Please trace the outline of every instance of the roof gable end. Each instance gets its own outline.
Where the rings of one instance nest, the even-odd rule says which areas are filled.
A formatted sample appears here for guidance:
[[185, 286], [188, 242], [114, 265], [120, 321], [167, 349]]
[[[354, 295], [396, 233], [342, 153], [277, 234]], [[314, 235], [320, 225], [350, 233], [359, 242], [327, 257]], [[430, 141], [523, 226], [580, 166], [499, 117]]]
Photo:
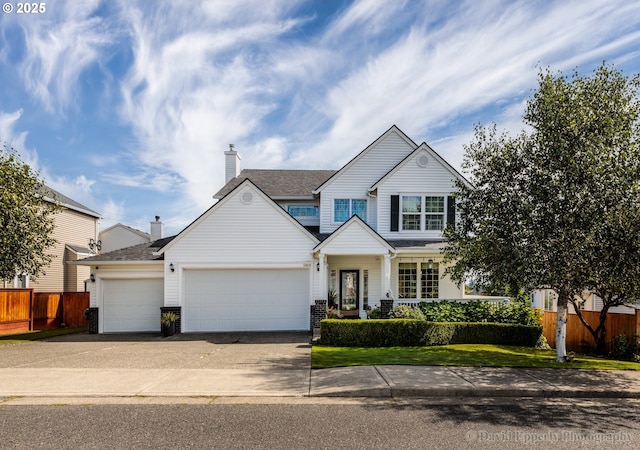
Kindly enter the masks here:
[[[249, 204], [255, 200], [253, 198], [249, 198], [249, 194], [256, 194], [264, 201], [271, 206], [276, 213], [280, 214], [295, 227], [297, 228], [314, 243], [318, 243], [318, 239], [306, 229], [286, 211], [272, 199], [268, 195], [249, 179], [246, 179], [220, 200], [202, 214], [184, 229], [170, 242], [159, 250], [157, 254], [163, 254], [172, 247], [176, 245], [188, 234], [200, 224], [206, 220], [217, 211], [224, 208], [227, 203], [239, 196], [241, 202]], [[251, 187], [250, 191], [244, 188]]]
[[396, 172], [410, 161], [412, 161], [415, 156], [422, 152], [426, 152], [432, 157], [449, 172], [450, 172], [453, 177], [459, 180], [469, 187], [472, 187], [468, 180], [454, 168], [434, 150], [425, 142], [424, 142], [419, 146], [405, 158], [395, 166], [375, 183], [369, 188], [369, 192], [374, 192], [379, 186], [396, 173]]
[[314, 190], [312, 194], [318, 194], [334, 181], [365, 157], [370, 152], [378, 146], [378, 144], [387, 139], [390, 135], [394, 134], [407, 144], [410, 148], [414, 149], [419, 146], [395, 125], [393, 125], [384, 133], [341, 168], [332, 176]]
[[327, 251], [328, 254], [369, 254], [379, 254], [385, 252], [395, 253], [395, 248], [357, 215], [353, 215], [349, 220], [344, 223], [326, 239], [315, 247], [314, 252], [318, 252]]

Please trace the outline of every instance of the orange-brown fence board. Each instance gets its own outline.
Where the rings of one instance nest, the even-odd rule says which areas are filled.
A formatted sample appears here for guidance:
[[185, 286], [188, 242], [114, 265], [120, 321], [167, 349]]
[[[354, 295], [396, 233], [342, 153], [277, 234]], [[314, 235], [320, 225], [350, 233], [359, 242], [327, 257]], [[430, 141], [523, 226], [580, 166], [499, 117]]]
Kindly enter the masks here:
[[39, 292], [34, 294], [33, 330], [38, 330], [55, 328], [59, 327], [61, 323], [63, 304], [63, 293], [43, 293]]
[[63, 309], [63, 323], [71, 327], [88, 326], [88, 321], [85, 319], [84, 314], [85, 310], [89, 307], [90, 295], [88, 292], [64, 292]]
[[0, 333], [6, 334], [27, 331], [31, 330], [32, 316], [32, 311], [33, 289], [0, 289]]
[[18, 333], [27, 331], [54, 328], [64, 325], [76, 327], [81, 326], [87, 326], [88, 322], [84, 318], [84, 312], [89, 306], [89, 292], [43, 293], [34, 293], [32, 289], [2, 289], [0, 291], [0, 334]]
[[[608, 350], [612, 350], [615, 336], [622, 334], [630, 338], [635, 334], [640, 333], [640, 326], [638, 312], [634, 314], [627, 314], [609, 313], [605, 322], [606, 332], [606, 337], [605, 341]], [[591, 334], [575, 314], [567, 314], [566, 339], [566, 348], [570, 351], [582, 351], [587, 347], [595, 347], [595, 342]], [[553, 312], [545, 311], [542, 318], [543, 324], [543, 333], [551, 347], [555, 347], [555, 338], [557, 313]], [[586, 321], [595, 329], [599, 323], [599, 312], [583, 311], [582, 314]]]

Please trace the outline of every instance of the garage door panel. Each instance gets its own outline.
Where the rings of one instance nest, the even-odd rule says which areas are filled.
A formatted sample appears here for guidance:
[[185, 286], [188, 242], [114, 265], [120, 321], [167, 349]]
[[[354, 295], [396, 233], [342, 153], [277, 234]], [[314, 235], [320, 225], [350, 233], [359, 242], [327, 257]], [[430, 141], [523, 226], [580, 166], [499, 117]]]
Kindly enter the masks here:
[[307, 270], [186, 270], [185, 275], [185, 298], [183, 331], [259, 331], [282, 330], [299, 330], [308, 328], [309, 318], [308, 293], [309, 286]]
[[162, 279], [109, 279], [103, 281], [103, 304], [101, 310], [103, 321], [103, 332], [158, 332], [160, 328], [159, 321], [160, 309], [164, 303], [164, 284]]

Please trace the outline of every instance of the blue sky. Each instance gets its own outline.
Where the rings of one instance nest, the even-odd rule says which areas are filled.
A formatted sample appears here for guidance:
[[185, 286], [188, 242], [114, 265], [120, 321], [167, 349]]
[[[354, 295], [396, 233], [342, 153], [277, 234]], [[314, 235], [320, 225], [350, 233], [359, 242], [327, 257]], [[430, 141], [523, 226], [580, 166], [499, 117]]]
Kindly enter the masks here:
[[619, 0], [535, 1], [382, 1], [213, 0], [209, 1], [47, 0], [42, 14], [0, 13], [0, 139], [19, 151], [23, 159], [37, 169], [47, 184], [102, 214], [102, 229], [119, 222], [147, 231], [153, 216], [161, 215], [167, 235], [176, 233], [214, 203], [211, 196], [224, 184], [224, 151], [234, 142], [244, 168], [337, 169], [395, 123], [417, 143], [427, 142], [456, 168], [461, 166], [464, 145], [472, 139], [473, 125], [496, 123], [501, 130], [521, 131], [524, 102], [536, 87], [539, 68], [588, 75], [605, 60], [628, 75], [640, 72], [640, 2]]

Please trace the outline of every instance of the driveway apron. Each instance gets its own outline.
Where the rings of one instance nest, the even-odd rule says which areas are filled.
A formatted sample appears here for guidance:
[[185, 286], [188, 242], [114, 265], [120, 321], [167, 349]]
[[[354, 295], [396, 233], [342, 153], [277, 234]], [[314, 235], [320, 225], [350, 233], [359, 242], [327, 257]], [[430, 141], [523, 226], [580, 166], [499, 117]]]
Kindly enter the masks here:
[[309, 394], [310, 376], [310, 351], [309, 336], [305, 333], [219, 333], [213, 334], [183, 334], [165, 338], [155, 335], [134, 334], [102, 335], [83, 334], [62, 336], [28, 344], [0, 346], [0, 396], [171, 396], [305, 396]]

